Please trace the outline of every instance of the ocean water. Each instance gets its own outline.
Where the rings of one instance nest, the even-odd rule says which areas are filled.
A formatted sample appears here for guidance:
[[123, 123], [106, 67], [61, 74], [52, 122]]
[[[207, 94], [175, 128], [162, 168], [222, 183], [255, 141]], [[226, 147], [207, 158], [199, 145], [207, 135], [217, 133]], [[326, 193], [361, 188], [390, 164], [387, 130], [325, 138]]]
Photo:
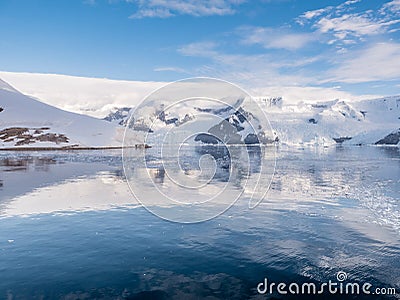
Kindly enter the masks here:
[[[338, 147], [319, 149], [278, 149], [275, 174], [266, 198], [254, 209], [248, 208], [248, 199], [244, 196], [225, 212], [210, 220], [193, 224], [183, 224], [164, 220], [151, 213], [134, 198], [125, 180], [120, 152], [116, 151], [60, 152], [4, 152], [0, 154], [0, 299], [398, 299], [400, 294], [400, 155], [399, 148], [371, 147]], [[371, 295], [330, 293], [326, 290], [320, 295], [284, 295], [275, 290], [261, 295], [256, 288], [263, 281], [290, 284], [313, 283], [318, 286], [331, 280], [338, 283], [339, 271], [347, 276], [341, 283], [371, 284]], [[160, 185], [165, 184], [163, 171], [157, 167], [157, 155], [149, 152], [149, 169]], [[225, 163], [223, 159], [209, 186], [216, 187], [227, 180]], [[255, 151], [250, 162], [251, 177], [258, 173], [260, 161], [269, 157]], [[196, 170], [200, 151], [187, 152], [185, 168]], [[396, 288], [397, 295], [376, 295], [376, 288]], [[134, 172], [129, 180], [141, 180], [144, 172]], [[246, 177], [236, 176], [237, 185], [228, 188], [237, 188]], [[163, 206], [155, 199], [151, 199], [154, 207]]]

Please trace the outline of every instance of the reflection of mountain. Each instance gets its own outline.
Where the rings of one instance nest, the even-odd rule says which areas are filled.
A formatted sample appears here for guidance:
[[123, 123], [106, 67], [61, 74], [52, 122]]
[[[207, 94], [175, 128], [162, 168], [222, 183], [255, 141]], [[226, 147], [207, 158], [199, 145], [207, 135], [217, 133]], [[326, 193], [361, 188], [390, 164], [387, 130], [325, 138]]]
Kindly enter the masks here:
[[[271, 187], [264, 202], [268, 209], [303, 211], [324, 214], [326, 207], [351, 210], [354, 205], [359, 205], [372, 212], [375, 217], [373, 221], [388, 225], [399, 231], [400, 225], [398, 195], [398, 164], [399, 150], [395, 148], [357, 147], [340, 147], [325, 149], [318, 153], [307, 151], [279, 151], [276, 171]], [[115, 156], [87, 156], [79, 155], [69, 156], [49, 155], [31, 156], [3, 157], [0, 162], [0, 215], [20, 215], [109, 209], [113, 207], [135, 207], [137, 203], [121, 175], [120, 163]], [[170, 176], [179, 175], [178, 179], [199, 174], [199, 156], [210, 155], [217, 161], [216, 174], [205, 188], [185, 190], [181, 196], [187, 200], [188, 195], [202, 199], [216, 194], [225, 187], [229, 179], [228, 195], [220, 205], [229, 204], [235, 195], [235, 190], [244, 190], [244, 202], [252, 194], [255, 181], [260, 179], [263, 187], [267, 187], [270, 182], [262, 182], [269, 176], [257, 176], [262, 172], [272, 172], [271, 165], [264, 161], [271, 159], [264, 147], [250, 147], [247, 151], [242, 147], [232, 147], [228, 156], [224, 147], [206, 146], [198, 146], [196, 151], [181, 154], [182, 161], [177, 161], [175, 157], [161, 161], [154, 155], [149, 162], [149, 168], [135, 168], [132, 179], [140, 191], [140, 196], [151, 200], [153, 206], [168, 209], [175, 208], [179, 212], [179, 203], [161, 201], [157, 189], [179, 196], [177, 185], [171, 182]], [[212, 164], [201, 164], [207, 176], [207, 167], [212, 168]], [[154, 184], [143, 180], [148, 175], [153, 179]], [[263, 161], [268, 168], [261, 170], [259, 162]], [[244, 153], [250, 157], [249, 165], [243, 157]], [[233, 158], [231, 165], [227, 166], [228, 158]], [[174, 169], [165, 169], [162, 163], [166, 166], [174, 166]], [[185, 168], [179, 169], [179, 164]]]
[[255, 145], [244, 147], [237, 146], [207, 145], [199, 145], [195, 147], [196, 153], [201, 156], [204, 155], [210, 155], [214, 158], [217, 168], [213, 179], [224, 182], [229, 180], [233, 173], [239, 186], [242, 180], [260, 172], [260, 168], [262, 164], [263, 154], [261, 147]]

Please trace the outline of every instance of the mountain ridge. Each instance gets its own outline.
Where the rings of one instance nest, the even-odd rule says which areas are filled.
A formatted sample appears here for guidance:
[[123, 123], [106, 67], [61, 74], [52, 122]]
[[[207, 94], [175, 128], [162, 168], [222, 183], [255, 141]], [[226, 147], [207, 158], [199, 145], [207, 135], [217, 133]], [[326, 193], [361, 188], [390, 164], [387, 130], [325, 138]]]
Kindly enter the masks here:
[[[283, 145], [296, 146], [314, 145], [319, 146], [329, 146], [337, 144], [350, 145], [400, 145], [400, 95], [356, 101], [349, 101], [338, 99], [333, 100], [308, 102], [302, 101], [296, 104], [286, 103], [282, 97], [254, 97], [260, 107], [264, 111], [268, 118], [273, 130], [272, 136], [264, 139], [269, 142], [278, 142]], [[123, 106], [115, 108], [106, 118], [100, 119], [81, 114], [65, 111], [23, 94], [6, 82], [0, 79], [0, 148], [37, 147], [117, 147], [121, 147], [124, 132], [133, 108]], [[154, 112], [153, 119], [159, 119], [161, 126], [177, 126], [193, 120], [193, 112], [199, 109], [194, 108], [191, 112], [185, 108], [181, 111], [174, 112], [171, 116], [160, 111]], [[222, 107], [215, 112], [220, 112], [228, 123], [237, 129], [243, 143], [247, 141], [258, 142], [254, 135], [248, 137], [248, 130], [242, 130], [243, 122], [238, 122], [238, 116]], [[251, 108], [245, 107], [244, 112], [251, 112]], [[207, 107], [201, 109], [207, 112]]]
[[[397, 133], [400, 127], [400, 96], [390, 96], [374, 99], [370, 99], [351, 102], [339, 99], [314, 102], [301, 102], [297, 104], [286, 104], [281, 97], [256, 97], [257, 102], [266, 114], [271, 124], [274, 134], [269, 140], [278, 141], [282, 144], [298, 146], [305, 145], [313, 145], [328, 146], [336, 144], [351, 145], [373, 145], [400, 145], [397, 141]], [[105, 119], [124, 126], [128, 123], [129, 118], [134, 108], [122, 107], [109, 114]], [[163, 114], [163, 119], [171, 120], [168, 125], [165, 121], [165, 126], [175, 126], [188, 115], [188, 111], [181, 111], [179, 116], [174, 114], [173, 118]], [[203, 135], [204, 140], [215, 141]], [[235, 118], [234, 114], [224, 117], [228, 118]], [[156, 114], [152, 117], [156, 119]], [[244, 141], [244, 135], [241, 140]]]

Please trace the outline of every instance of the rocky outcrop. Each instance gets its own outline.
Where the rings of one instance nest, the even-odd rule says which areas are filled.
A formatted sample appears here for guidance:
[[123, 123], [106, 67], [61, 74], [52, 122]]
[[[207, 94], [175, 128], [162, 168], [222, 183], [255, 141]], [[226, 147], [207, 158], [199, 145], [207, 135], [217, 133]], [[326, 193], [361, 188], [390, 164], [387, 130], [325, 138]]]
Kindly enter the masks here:
[[11, 128], [6, 128], [0, 131], [0, 140], [7, 143], [10, 142], [15, 142], [14, 146], [19, 146], [32, 144], [38, 142], [49, 142], [57, 144], [57, 145], [63, 143], [68, 143], [69, 139], [64, 134], [52, 133], [48, 132], [46, 133], [44, 132], [51, 129], [47, 127], [34, 128], [18, 127], [9, 127]]
[[395, 131], [389, 134], [375, 143], [377, 145], [395, 145], [399, 144], [400, 140], [400, 128]]
[[345, 136], [343, 137], [333, 138], [333, 139], [336, 143], [341, 144], [346, 141], [349, 140], [353, 139], [352, 138], [352, 137]]
[[117, 108], [115, 111], [111, 112], [104, 118], [102, 119], [111, 122], [116, 123], [119, 125], [125, 126], [131, 109], [130, 107], [123, 107], [121, 108]]

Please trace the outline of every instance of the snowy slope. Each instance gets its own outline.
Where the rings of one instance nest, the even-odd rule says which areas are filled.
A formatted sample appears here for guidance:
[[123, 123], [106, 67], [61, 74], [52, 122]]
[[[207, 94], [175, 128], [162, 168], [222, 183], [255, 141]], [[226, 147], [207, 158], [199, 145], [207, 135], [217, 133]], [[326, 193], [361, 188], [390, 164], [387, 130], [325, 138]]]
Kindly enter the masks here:
[[4, 72], [0, 72], [0, 78], [13, 86], [24, 94], [40, 100], [45, 103], [67, 111], [83, 114], [98, 118], [104, 118], [109, 112], [121, 107], [134, 106], [141, 102], [144, 97], [156, 89], [166, 84], [161, 82], [126, 81], [122, 80], [113, 80], [101, 78], [91, 78], [53, 74], [24, 73]]
[[[285, 98], [256, 97], [258, 102], [267, 115], [274, 131], [273, 138], [278, 137], [280, 143], [290, 145], [333, 145], [339, 143], [356, 145], [361, 144], [375, 144], [391, 134], [395, 135], [392, 141], [396, 141], [397, 133], [400, 127], [399, 96], [360, 101], [356, 99], [327, 101], [323, 98], [319, 101], [300, 102]], [[164, 84], [159, 82], [137, 82], [75, 77], [62, 75], [46, 74], [12, 73], [0, 72], [0, 77], [4, 76], [12, 82], [14, 86], [26, 93], [35, 97], [39, 97], [40, 101], [67, 110], [82, 113], [112, 121], [115, 129], [125, 125], [129, 117], [129, 107], [136, 105], [149, 93]], [[89, 132], [90, 127], [101, 129], [104, 125], [82, 126], [82, 128], [69, 128], [64, 121], [57, 129], [55, 120], [51, 119], [58, 134], [63, 134], [66, 129], [71, 130], [71, 136], [68, 144], [76, 143], [80, 144], [93, 145], [115, 144], [115, 141], [102, 140], [106, 135]], [[187, 121], [198, 112], [192, 108], [188, 107], [181, 109], [175, 113], [169, 112], [164, 121], [156, 122], [160, 126], [177, 126]], [[35, 120], [36, 112], [28, 117], [24, 116], [7, 119], [14, 124], [18, 120]], [[231, 114], [223, 115], [233, 124], [235, 117]], [[6, 110], [0, 113], [1, 121], [5, 125]], [[11, 93], [12, 87], [3, 87], [2, 93]], [[239, 132], [244, 139], [247, 130]], [[44, 123], [39, 114], [37, 123]], [[109, 133], [107, 139], [112, 139], [113, 134]], [[79, 115], [79, 120], [88, 120]], [[157, 119], [154, 113], [150, 119]], [[98, 120], [88, 118], [97, 124]], [[333, 99], [329, 95], [325, 95], [329, 99]], [[41, 111], [40, 107], [33, 111]]]
[[278, 136], [281, 143], [291, 145], [330, 145], [338, 143], [355, 145], [366, 144], [375, 144], [389, 134], [396, 131], [400, 128], [400, 96], [350, 102], [341, 100], [307, 103], [303, 102], [296, 105], [290, 105], [272, 106], [265, 102], [260, 102], [264, 109], [267, 113], [273, 128]]
[[0, 148], [17, 147], [59, 147], [68, 146], [93, 147], [120, 146], [123, 132], [122, 128], [108, 122], [87, 116], [68, 112], [62, 110], [43, 103], [32, 98], [22, 94], [0, 79]]
[[[99, 118], [103, 118], [109, 113], [117, 108], [137, 106], [145, 97], [156, 89], [164, 86], [168, 82], [140, 81], [114, 80], [103, 78], [93, 78], [54, 74], [27, 73], [17, 72], [8, 72], [0, 71], [0, 78], [12, 85], [24, 94], [41, 100], [40, 101], [64, 110], [88, 115]], [[296, 104], [302, 100], [316, 101], [330, 99], [350, 99], [353, 101], [363, 99], [371, 99], [376, 98], [380, 95], [361, 95], [355, 96], [347, 92], [332, 88], [303, 87], [295, 86], [284, 86], [274, 87], [268, 86], [262, 87], [243, 86], [251, 95], [278, 95], [283, 97], [286, 104]]]
[[[309, 145], [328, 146], [338, 144], [358, 145], [363, 144], [387, 144], [390, 139], [392, 145], [395, 140], [400, 127], [400, 96], [375, 99], [349, 102], [342, 100], [323, 101], [310, 103], [301, 102], [297, 104], [286, 104], [282, 98], [256, 97], [257, 102], [267, 115], [274, 131], [269, 140], [277, 137], [280, 144], [291, 145]], [[196, 108], [182, 107], [177, 111], [163, 115], [162, 120], [158, 117], [161, 112], [156, 110], [146, 115], [148, 119], [139, 121], [145, 124], [156, 124], [158, 128], [178, 126], [193, 118], [196, 113]], [[130, 115], [128, 109], [124, 108], [123, 113], [118, 110], [110, 114], [107, 119], [122, 125], [126, 124]], [[218, 114], [234, 126], [246, 127], [244, 122], [239, 122], [233, 111], [224, 111], [223, 108], [218, 108], [222, 113]], [[237, 133], [242, 136], [242, 142], [249, 132], [245, 129]], [[251, 112], [251, 107], [243, 106], [245, 111]], [[380, 141], [389, 135], [389, 139], [380, 142]], [[218, 112], [217, 108], [213, 112]]]

